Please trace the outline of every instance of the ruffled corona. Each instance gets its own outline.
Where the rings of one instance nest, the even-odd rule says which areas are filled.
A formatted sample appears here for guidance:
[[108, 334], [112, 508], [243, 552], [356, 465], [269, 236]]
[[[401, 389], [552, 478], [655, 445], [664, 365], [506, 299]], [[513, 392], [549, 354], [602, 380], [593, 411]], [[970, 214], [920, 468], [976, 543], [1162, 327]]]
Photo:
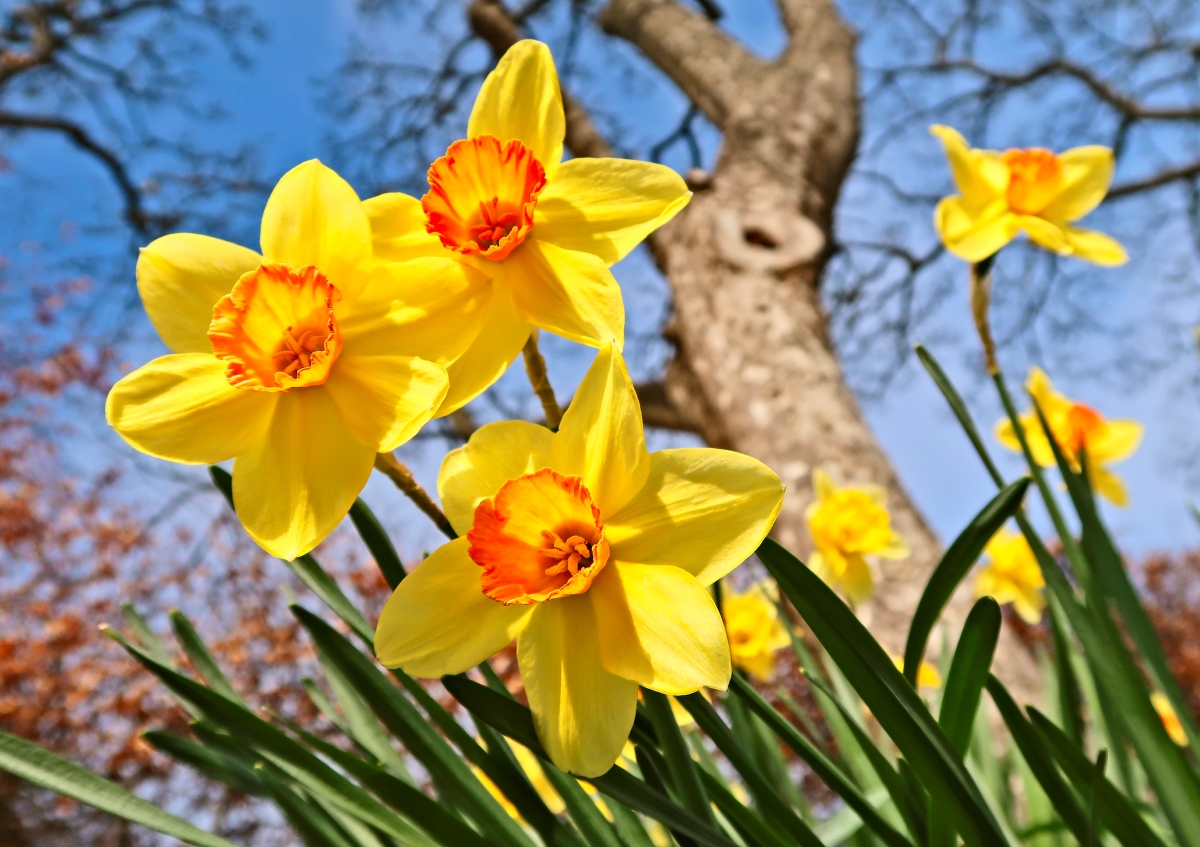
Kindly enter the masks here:
[[531, 229], [538, 196], [546, 184], [545, 169], [521, 140], [511, 139], [503, 143], [494, 136], [482, 135], [454, 142], [444, 156], [435, 161], [429, 170], [430, 191], [421, 199], [427, 220], [427, 231], [438, 236], [444, 246], [463, 254], [476, 254], [493, 261], [502, 260], [524, 241]]
[[239, 278], [230, 293], [216, 303], [208, 333], [214, 355], [226, 363], [226, 377], [232, 386], [270, 392], [285, 392], [292, 388], [320, 385], [327, 380], [342, 348], [342, 340], [334, 312], [334, 305], [340, 297], [339, 291], [313, 266], [294, 269], [282, 264], [263, 264]]
[[1006, 195], [1009, 207], [1020, 214], [1036, 215], [1043, 211], [1060, 193], [1062, 184], [1062, 166], [1057, 156], [1051, 151], [1041, 148], [1009, 149], [1000, 159], [1009, 168], [1009, 180]]
[[565, 476], [547, 468], [505, 482], [493, 498], [486, 499], [476, 507], [473, 525], [468, 534], [470, 558], [484, 570], [481, 582], [483, 594], [506, 605], [526, 605], [564, 596], [585, 593], [608, 561], [610, 547], [605, 539], [599, 511], [579, 476]]

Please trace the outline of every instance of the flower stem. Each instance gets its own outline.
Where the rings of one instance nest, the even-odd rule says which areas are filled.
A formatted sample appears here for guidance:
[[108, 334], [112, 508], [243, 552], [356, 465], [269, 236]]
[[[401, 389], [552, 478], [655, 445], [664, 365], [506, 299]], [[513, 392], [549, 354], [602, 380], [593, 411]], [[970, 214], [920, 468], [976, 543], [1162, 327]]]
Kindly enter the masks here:
[[988, 319], [988, 309], [990, 302], [992, 282], [991, 269], [995, 255], [970, 266], [970, 302], [973, 319], [983, 347], [986, 366], [989, 374], [994, 376], [999, 373], [995, 350], [995, 344], [992, 336]]
[[538, 345], [538, 329], [533, 329], [523, 349], [523, 355], [526, 372], [532, 387], [542, 405], [547, 426], [553, 431], [557, 431], [563, 415], [562, 411], [555, 397], [554, 391], [548, 377], [545, 359], [540, 352]]
[[444, 513], [415, 478], [410, 470], [390, 453], [380, 453], [375, 456], [374, 467], [389, 477], [393, 482], [421, 511], [425, 513], [446, 536], [451, 539], [457, 538], [457, 534]]

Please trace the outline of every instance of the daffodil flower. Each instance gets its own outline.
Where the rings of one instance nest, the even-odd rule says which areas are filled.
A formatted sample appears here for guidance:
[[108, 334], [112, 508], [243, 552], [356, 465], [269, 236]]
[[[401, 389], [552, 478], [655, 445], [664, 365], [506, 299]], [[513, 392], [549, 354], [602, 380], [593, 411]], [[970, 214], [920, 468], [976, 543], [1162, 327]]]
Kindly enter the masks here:
[[[917, 676], [917, 688], [941, 689], [943, 682], [940, 673], [936, 667], [928, 661], [922, 660], [919, 666]], [[904, 672], [904, 661], [902, 657], [893, 656], [892, 660], [895, 667], [902, 673]]]
[[771, 682], [775, 676], [775, 652], [792, 643], [771, 595], [769, 587], [757, 583], [744, 593], [729, 592], [723, 596], [722, 607], [734, 666], [765, 682]]
[[391, 450], [410, 438], [434, 414], [448, 390], [446, 367], [474, 341], [489, 303], [490, 287], [482, 273], [441, 257], [379, 266], [374, 262], [369, 221], [352, 187], [315, 159], [288, 171], [273, 190], [262, 216], [261, 254], [235, 244], [192, 233], [160, 237], [142, 250], [137, 267], [138, 289], [150, 318], [170, 353], [123, 377], [107, 395], [107, 422], [133, 447], [152, 456], [187, 464], [210, 464], [233, 459], [233, 494], [238, 516], [251, 536], [271, 554], [290, 560], [312, 549], [341, 521], [368, 479], [376, 452]]
[[448, 414], [469, 401], [497, 379], [520, 352], [534, 326], [596, 348], [608, 342], [622, 347], [625, 317], [621, 291], [609, 268], [685, 206], [691, 196], [682, 179], [668, 167], [640, 161], [584, 157], [562, 162], [565, 119], [557, 75], [548, 47], [527, 39], [510, 48], [484, 83], [470, 115], [467, 138], [457, 141], [429, 168], [429, 191], [421, 200], [395, 192], [366, 200], [379, 261], [393, 261], [431, 255], [449, 255], [475, 266], [493, 279], [496, 291], [485, 325], [475, 345], [449, 368], [451, 389], [438, 414]]
[[1151, 701], [1168, 735], [1175, 744], [1182, 747], [1188, 747], [1187, 735], [1179, 718], [1169, 699], [1164, 693], [1156, 691], [1151, 694]]
[[979, 262], [993, 255], [1022, 232], [1041, 247], [1064, 256], [1071, 256], [1100, 265], [1120, 265], [1127, 261], [1127, 253], [1116, 240], [1102, 233], [1077, 227], [1072, 224], [1089, 213], [1105, 198], [1112, 180], [1114, 165], [1112, 149], [1100, 146], [1077, 147], [1059, 154], [1039, 148], [999, 151], [970, 148], [961, 134], [948, 126], [934, 125], [929, 130], [942, 141], [960, 194], [940, 200], [934, 214], [935, 227], [947, 249], [968, 262]]
[[1019, 616], [1029, 624], [1037, 624], [1041, 619], [1046, 603], [1042, 592], [1044, 588], [1044, 578], [1033, 551], [1024, 536], [1005, 527], [1001, 527], [986, 545], [985, 552], [990, 560], [989, 564], [979, 572], [976, 578], [975, 587], [977, 597], [992, 596], [1000, 605], [1011, 603]]
[[[1127, 506], [1129, 499], [1128, 492], [1122, 480], [1105, 466], [1128, 459], [1139, 447], [1143, 434], [1143, 425], [1133, 420], [1107, 420], [1099, 412], [1056, 391], [1046, 373], [1037, 366], [1029, 370], [1026, 388], [1042, 411], [1058, 444], [1077, 473], [1080, 468], [1080, 454], [1086, 451], [1089, 479], [1094, 489], [1117, 506]], [[1052, 448], [1034, 409], [1030, 409], [1019, 418], [1034, 460], [1042, 467], [1051, 467], [1056, 464]], [[1005, 417], [996, 424], [995, 436], [1001, 444], [1016, 452], [1021, 452], [1021, 446], [1011, 421]]]
[[448, 454], [439, 475], [439, 492], [449, 520], [461, 537], [439, 548], [399, 585], [382, 612], [374, 648], [381, 663], [424, 678], [464, 672], [518, 638], [517, 657], [539, 739], [557, 767], [584, 776], [598, 776], [616, 762], [633, 724], [639, 685], [668, 694], [688, 694], [702, 687], [725, 689], [732, 671], [724, 624], [706, 587], [745, 560], [767, 534], [781, 506], [784, 489], [777, 476], [757, 460], [732, 452], [701, 447], [647, 452], [638, 401], [623, 360], [614, 345], [603, 346], [555, 432], [521, 420], [482, 426], [465, 446]]
[[842, 591], [855, 605], [870, 599], [874, 586], [874, 580], [867, 556], [891, 559], [906, 559], [910, 551], [906, 541], [892, 529], [886, 505], [887, 495], [882, 486], [864, 485], [838, 488], [824, 469], [817, 468], [813, 475], [816, 500], [806, 509], [806, 518], [815, 549], [808, 564], [826, 583]]

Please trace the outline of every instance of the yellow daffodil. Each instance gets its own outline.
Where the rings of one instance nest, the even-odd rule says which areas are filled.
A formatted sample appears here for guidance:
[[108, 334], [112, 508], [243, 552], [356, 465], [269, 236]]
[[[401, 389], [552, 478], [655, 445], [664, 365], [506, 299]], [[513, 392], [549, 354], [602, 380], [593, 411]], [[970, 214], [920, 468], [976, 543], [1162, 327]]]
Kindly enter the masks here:
[[986, 545], [985, 552], [991, 562], [977, 574], [975, 586], [977, 597], [991, 596], [1000, 604], [1012, 603], [1015, 611], [1026, 623], [1035, 624], [1040, 621], [1046, 604], [1043, 595], [1044, 579], [1034, 554], [1023, 534], [1001, 527]]
[[[1073, 469], [1079, 471], [1079, 456], [1085, 449], [1088, 462], [1088, 475], [1094, 489], [1117, 506], [1128, 505], [1128, 492], [1122, 480], [1105, 466], [1128, 459], [1139, 447], [1143, 433], [1142, 424], [1132, 420], [1107, 420], [1093, 408], [1070, 399], [1055, 390], [1048, 376], [1040, 368], [1032, 367], [1026, 382], [1026, 388], [1045, 416], [1056, 441], [1065, 454]], [[1044, 467], [1055, 466], [1053, 451], [1035, 411], [1031, 408], [1019, 418], [1035, 462]], [[1000, 443], [1011, 450], [1021, 452], [1020, 444], [1011, 421], [1006, 418], [997, 422], [995, 434]]]
[[960, 195], [943, 198], [935, 209], [934, 226], [948, 249], [968, 262], [979, 262], [997, 252], [1021, 232], [1046, 250], [1102, 265], [1119, 265], [1128, 260], [1124, 248], [1111, 236], [1071, 225], [1097, 207], [1109, 190], [1115, 165], [1111, 149], [1095, 145], [1076, 148], [1057, 154], [1043, 148], [1013, 149], [1004, 152], [970, 148], [960, 132], [946, 126], [934, 125], [929, 130], [942, 141]]
[[831, 586], [840, 590], [855, 604], [865, 602], [872, 594], [874, 582], [867, 556], [901, 560], [909, 555], [909, 548], [904, 539], [892, 529], [886, 505], [886, 493], [882, 487], [873, 485], [838, 488], [823, 469], [817, 468], [813, 475], [816, 499], [807, 509], [806, 518], [815, 549], [810, 558], [809, 566]]
[[[940, 673], [936, 667], [928, 661], [922, 660], [919, 666], [917, 674], [917, 688], [941, 689], [943, 682]], [[902, 657], [893, 656], [892, 661], [896, 668], [902, 673], [904, 672], [904, 661]]]
[[771, 595], [771, 585], [756, 584], [744, 593], [728, 593], [723, 598], [722, 605], [733, 665], [763, 681], [772, 681], [775, 676], [774, 664], [776, 651], [791, 644], [790, 638]]
[[732, 670], [723, 621], [705, 587], [747, 559], [769, 530], [782, 504], [783, 487], [776, 475], [756, 460], [732, 452], [699, 447], [648, 453], [638, 401], [623, 360], [614, 345], [603, 346], [555, 432], [521, 420], [482, 426], [464, 446], [446, 456], [437, 485], [448, 518], [461, 537], [439, 548], [401, 583], [381, 613], [375, 647], [381, 663], [424, 678], [464, 672], [517, 639], [518, 661], [539, 738], [555, 765], [582, 776], [599, 776], [616, 762], [632, 727], [639, 685], [668, 694], [685, 694], [703, 687], [725, 689]]
[[271, 554], [290, 560], [314, 548], [346, 514], [368, 478], [377, 452], [391, 450], [410, 438], [434, 414], [448, 390], [446, 367], [472, 343], [489, 305], [490, 287], [482, 273], [441, 257], [384, 265], [374, 263], [369, 221], [352, 187], [315, 159], [298, 166], [283, 176], [267, 201], [261, 224], [261, 253], [196, 233], [162, 236], [142, 250], [137, 267], [138, 287], [145, 307], [163, 342], [173, 351], [122, 378], [107, 395], [106, 418], [124, 440], [142, 452], [174, 462], [204, 465], [234, 459], [233, 493], [238, 515], [250, 535]]
[[451, 388], [438, 414], [450, 414], [493, 383], [520, 352], [534, 326], [594, 347], [610, 342], [622, 347], [625, 317], [621, 292], [609, 268], [686, 205], [691, 194], [675, 171], [658, 164], [620, 159], [580, 158], [562, 162], [565, 119], [556, 70], [547, 46], [528, 39], [512, 46], [485, 81], [472, 110], [465, 139], [457, 141], [429, 169], [430, 190], [421, 200], [395, 192], [366, 201], [378, 260], [393, 261], [428, 255], [454, 256], [491, 276], [497, 293], [476, 344], [449, 368]]
[[1152, 693], [1151, 698], [1152, 703], [1172, 741], [1177, 745], [1185, 747], [1189, 744], [1185, 731], [1179, 718], [1170, 701], [1165, 694], [1156, 691]]

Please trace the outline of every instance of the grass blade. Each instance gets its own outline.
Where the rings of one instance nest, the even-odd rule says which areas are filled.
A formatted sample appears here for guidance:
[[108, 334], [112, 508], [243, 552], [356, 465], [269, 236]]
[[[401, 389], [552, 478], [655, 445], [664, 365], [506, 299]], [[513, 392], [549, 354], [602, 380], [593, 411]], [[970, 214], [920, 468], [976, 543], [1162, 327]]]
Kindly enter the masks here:
[[672, 781], [685, 807], [699, 818], [714, 826], [716, 822], [709, 803], [709, 799], [699, 778], [698, 769], [695, 765], [666, 695], [643, 688], [642, 693], [646, 709], [652, 723]]
[[394, 590], [406, 576], [406, 571], [390, 539], [373, 512], [359, 497], [350, 509], [349, 515], [360, 536], [367, 547], [389, 586]]
[[245, 705], [244, 701], [234, 688], [188, 619], [178, 610], [173, 610], [169, 613], [176, 636], [196, 671], [209, 687], [233, 701]]
[[984, 597], [977, 602], [969, 614], [959, 638], [944, 688], [938, 723], [960, 757], [965, 757], [970, 744], [975, 718], [989, 674], [1002, 623], [1000, 607], [993, 598]]

